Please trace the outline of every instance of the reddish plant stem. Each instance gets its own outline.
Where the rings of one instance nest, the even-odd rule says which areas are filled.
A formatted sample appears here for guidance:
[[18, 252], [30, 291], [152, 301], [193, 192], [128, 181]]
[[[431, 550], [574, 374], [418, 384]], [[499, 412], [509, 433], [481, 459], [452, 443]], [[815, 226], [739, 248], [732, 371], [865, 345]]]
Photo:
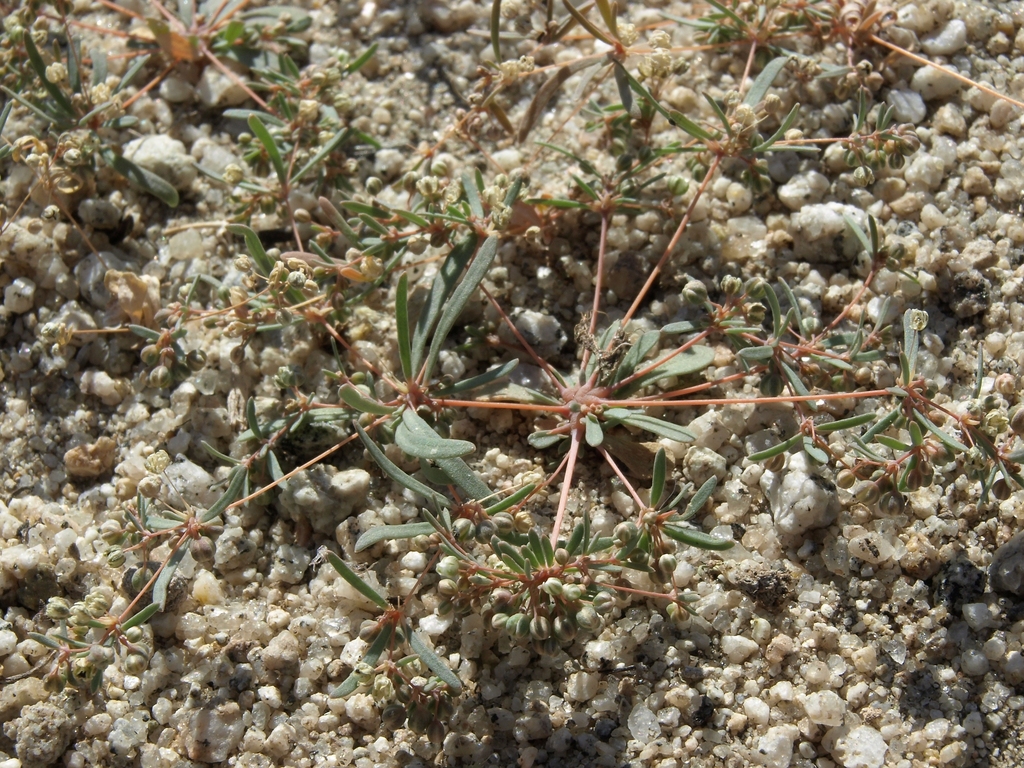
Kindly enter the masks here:
[[573, 475], [580, 447], [580, 428], [575, 428], [570, 435], [570, 444], [559, 502], [550, 537], [551, 547], [556, 547], [564, 518], [569, 495], [571, 491]]
[[643, 300], [661, 272], [675, 248], [678, 244], [684, 231], [689, 223], [696, 205], [709, 185], [718, 167], [722, 160], [722, 156], [716, 156], [709, 167], [707, 172], [685, 214], [663, 254], [649, 275], [647, 280], [630, 307], [622, 321], [623, 326], [634, 316]]

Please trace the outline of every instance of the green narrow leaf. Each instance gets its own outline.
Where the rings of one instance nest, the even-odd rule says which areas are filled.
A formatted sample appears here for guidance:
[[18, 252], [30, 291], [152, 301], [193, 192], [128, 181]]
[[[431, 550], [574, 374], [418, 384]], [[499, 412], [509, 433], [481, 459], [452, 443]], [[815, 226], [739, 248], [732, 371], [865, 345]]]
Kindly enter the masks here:
[[75, 120], [75, 111], [69, 99], [57, 85], [49, 81], [46, 76], [46, 66], [30, 34], [25, 34], [23, 39], [30, 66], [35, 72], [42, 86], [56, 103], [66, 120], [71, 121]]
[[892, 411], [866, 431], [861, 437], [865, 442], [869, 442], [873, 440], [874, 436], [887, 429], [899, 419], [901, 414], [898, 409]]
[[486, 239], [479, 249], [468, 268], [465, 275], [452, 294], [450, 299], [444, 307], [433, 336], [424, 366], [424, 379], [428, 381], [438, 355], [449, 333], [456, 323], [467, 303], [490, 268], [497, 254], [498, 236], [492, 235]]
[[155, 342], [160, 340], [160, 333], [154, 330], [138, 325], [130, 324], [128, 327], [131, 332], [148, 341]]
[[665, 489], [666, 471], [667, 462], [665, 448], [659, 448], [654, 459], [652, 473], [652, 483], [650, 493], [650, 506], [655, 509], [661, 500]]
[[703, 141], [712, 140], [714, 136], [680, 113], [674, 110], [666, 110], [625, 68], [622, 64], [616, 61], [613, 65], [620, 70], [632, 89], [647, 101], [672, 124], [680, 128], [692, 137]]
[[490, 19], [490, 37], [496, 63], [502, 62], [500, 39], [501, 9], [501, 0], [493, 0], [492, 5]]
[[872, 422], [877, 417], [871, 413], [867, 413], [823, 424], [817, 425], [816, 430], [818, 433], [825, 434], [855, 427]]
[[953, 451], [961, 452], [965, 452], [969, 450], [967, 446], [953, 438], [918, 411], [914, 411], [914, 418], [926, 429], [931, 432], [944, 444]]
[[614, 36], [618, 37], [617, 21], [616, 16], [617, 10], [617, 4], [611, 4], [606, 0], [595, 0], [597, 6], [608, 29]]
[[164, 610], [166, 606], [167, 596], [167, 591], [173, 576], [176, 571], [178, 566], [189, 550], [184, 544], [181, 544], [171, 555], [165, 563], [153, 587], [152, 597], [151, 602], [158, 605], [159, 610]]
[[294, 185], [300, 181], [308, 172], [321, 165], [325, 159], [352, 135], [351, 129], [347, 128], [338, 132], [324, 144], [320, 148], [317, 152], [303, 167], [293, 174], [290, 180], [290, 184]]
[[350, 384], [346, 384], [340, 389], [339, 394], [341, 400], [354, 409], [361, 412], [384, 416], [394, 414], [395, 408], [386, 406], [376, 401], [369, 399], [359, 390], [354, 386]]
[[871, 242], [867, 234], [855, 220], [848, 214], [844, 212], [843, 218], [848, 228], [857, 238], [867, 253], [873, 256], [874, 252], [872, 248]]
[[784, 318], [778, 298], [774, 288], [769, 285], [765, 292], [765, 298], [768, 302], [772, 314], [773, 322], [773, 335], [775, 339], [781, 338], [785, 327], [784, 322]]
[[761, 363], [770, 360], [775, 356], [776, 348], [770, 345], [747, 347], [740, 349], [736, 356], [749, 363]]
[[237, 465], [242, 464], [240, 460], [226, 455], [218, 451], [211, 446], [206, 441], [202, 441], [201, 445], [212, 457], [231, 465]]
[[427, 667], [440, 679], [444, 682], [455, 692], [461, 691], [462, 685], [451, 669], [447, 665], [429, 646], [421, 637], [418, 632], [408, 632], [409, 646]]
[[706, 92], [702, 94], [705, 99], [721, 122], [727, 135], [732, 136], [733, 134], [729, 121], [729, 119], [719, 102]]
[[250, 397], [247, 401], [246, 406], [246, 417], [249, 428], [252, 432], [256, 440], [263, 440], [265, 436], [260, 426], [257, 418], [254, 398]]
[[224, 492], [213, 505], [211, 505], [201, 517], [201, 522], [206, 523], [212, 521], [223, 513], [227, 507], [241, 497], [248, 477], [247, 469], [243, 465], [238, 465], [230, 472], [227, 486]]
[[287, 171], [278, 146], [262, 121], [256, 114], [249, 114], [247, 122], [250, 129], [266, 151], [280, 183], [283, 187], [288, 184]]
[[117, 94], [125, 88], [131, 85], [137, 75], [146, 66], [151, 56], [147, 54], [135, 60], [132, 64], [125, 72], [118, 84], [113, 91], [113, 94]]
[[590, 199], [595, 201], [599, 199], [598, 193], [594, 189], [592, 186], [579, 177], [574, 174], [571, 175], [577, 185]]
[[466, 463], [463, 459], [459, 458], [436, 459], [436, 463], [454, 483], [465, 491], [475, 500], [481, 501], [493, 495], [492, 491]]
[[469, 204], [472, 215], [480, 220], [484, 217], [484, 212], [478, 189], [472, 177], [468, 171], [464, 171], [461, 178], [463, 190]]
[[671, 357], [664, 356], [665, 362], [653, 366], [649, 371], [631, 380], [628, 384], [616, 389], [616, 396], [623, 396], [640, 389], [661, 379], [688, 375], [702, 370], [710, 365], [715, 355], [714, 351], [709, 347], [697, 345]]
[[428, 522], [388, 525], [377, 526], [363, 533], [357, 540], [354, 546], [354, 552], [360, 552], [382, 541], [413, 538], [423, 535], [428, 536], [435, 532], [434, 526]]
[[503, 365], [490, 369], [484, 373], [458, 382], [449, 387], [438, 390], [438, 396], [446, 396], [457, 393], [469, 391], [486, 385], [505, 377], [518, 366], [518, 359], [513, 359]]
[[[367, 650], [361, 661], [373, 667], [385, 650], [392, 644], [393, 626], [389, 624], [385, 624], [376, 638]], [[337, 698], [347, 696], [355, 691], [359, 686], [359, 682], [353, 671], [337, 688], [330, 692], [331, 696]]]
[[353, 421], [353, 425], [365, 447], [373, 459], [387, 476], [404, 487], [416, 493], [433, 502], [437, 508], [444, 508], [448, 503], [448, 499], [433, 489], [409, 475], [388, 459], [384, 453], [372, 440], [366, 432], [357, 422]]
[[80, 67], [82, 59], [81, 40], [72, 38], [68, 47], [67, 64], [69, 84], [72, 92], [78, 94], [82, 93], [82, 84]]
[[320, 196], [319, 203], [321, 209], [332, 223], [339, 231], [351, 247], [360, 248], [362, 244], [359, 237], [346, 220], [333, 204], [326, 197]]
[[276, 482], [280, 480], [284, 477], [284, 473], [281, 467], [278, 459], [274, 451], [268, 451], [267, 458], [267, 464], [268, 472], [272, 480]]
[[407, 453], [418, 458], [437, 460], [438, 459], [457, 458], [473, 452], [477, 447], [469, 441], [442, 438], [412, 409], [406, 408], [402, 413], [402, 419], [395, 431], [395, 442]]
[[662, 529], [663, 534], [679, 542], [705, 550], [722, 551], [730, 549], [735, 545], [734, 541], [717, 537], [695, 529], [667, 524]]
[[389, 606], [386, 600], [363, 580], [335, 553], [325, 548], [322, 551], [335, 570], [354, 588], [381, 608], [387, 610]]
[[554, 551], [551, 542], [547, 536], [540, 537], [541, 551], [545, 562], [548, 568], [555, 566]]
[[120, 625], [121, 631], [126, 631], [147, 621], [160, 610], [160, 606], [155, 603], [154, 602], [142, 609]]
[[604, 439], [604, 435], [600, 423], [594, 414], [588, 414], [585, 418], [585, 437], [587, 444], [592, 447], [596, 447], [600, 446]]
[[630, 376], [639, 367], [641, 363], [654, 348], [660, 339], [660, 331], [649, 331], [642, 334], [640, 338], [633, 344], [623, 356], [614, 376], [614, 382], [618, 382]]
[[223, 118], [237, 119], [246, 121], [252, 116], [257, 116], [264, 125], [272, 125], [276, 127], [285, 127], [287, 124], [284, 120], [272, 114], [260, 110], [243, 108], [237, 109], [226, 109], [222, 114]]
[[395, 303], [397, 336], [400, 360], [404, 379], [409, 382], [414, 378], [412, 359], [408, 310], [408, 274], [402, 273], [397, 286]]
[[762, 451], [751, 454], [746, 457], [752, 462], [759, 462], [783, 453], [787, 451], [801, 441], [803, 436], [802, 433], [797, 433], [788, 439], [776, 445]]
[[605, 411], [604, 416], [606, 421], [610, 423], [622, 423], [637, 427], [666, 438], [681, 442], [692, 442], [696, 437], [693, 432], [679, 425], [629, 409], [621, 408], [614, 408]]
[[594, 37], [614, 49], [616, 43], [599, 29], [582, 13], [568, 0], [563, 0], [563, 4], [572, 17]]
[[827, 464], [829, 458], [827, 453], [816, 444], [810, 436], [804, 435], [802, 448], [809, 457], [819, 464]]
[[790, 310], [793, 314], [795, 320], [795, 324], [798, 329], [802, 327], [803, 316], [800, 310], [799, 302], [788, 283], [783, 279], [779, 277], [779, 283], [785, 295], [790, 306]]
[[504, 511], [514, 506], [527, 497], [535, 490], [537, 484], [528, 484], [499, 502], [489, 507], [485, 507], [485, 511], [489, 516], [493, 516], [499, 512]]
[[239, 224], [231, 224], [226, 228], [232, 233], [243, 237], [250, 255], [253, 259], [258, 272], [264, 278], [268, 277], [274, 268], [274, 262], [267, 254], [256, 232], [249, 227]]
[[[591, 163], [568, 150], [557, 145], [540, 141], [536, 141], [536, 145], [555, 151], [575, 161], [583, 172], [589, 175], [597, 177], [601, 175]], [[540, 198], [537, 202], [544, 202]]]
[[790, 111], [784, 119], [776, 131], [762, 143], [753, 148], [758, 152], [764, 152], [771, 148], [774, 144], [784, 137], [786, 132], [791, 128], [799, 114], [800, 104], [794, 104]]
[[[345, 71], [346, 75], [355, 73], [360, 69], [371, 59], [378, 49], [378, 43], [374, 42], [363, 54], [346, 66]], [[293, 6], [289, 6], [290, 12]]]
[[690, 519], [702, 510], [707, 501], [711, 496], [717, 485], [717, 478], [713, 476], [705, 481], [693, 496], [687, 506], [682, 518], [684, 520]]
[[614, 77], [621, 102], [623, 107], [627, 113], [634, 117], [634, 104], [632, 96], [632, 92], [629, 82], [623, 74], [623, 70], [619, 68], [613, 68]]
[[911, 446], [893, 438], [885, 435], [876, 435], [874, 441], [894, 451], [903, 452], [910, 450]]
[[449, 253], [433, 281], [428, 298], [417, 321], [412, 340], [412, 354], [413, 370], [418, 370], [422, 364], [428, 341], [440, 317], [445, 305], [458, 285], [459, 278], [475, 251], [478, 240], [475, 234], [470, 234], [467, 238], [456, 244]]
[[62, 647], [56, 640], [46, 635], [34, 632], [29, 632], [28, 637], [49, 648], [54, 650], [58, 650]]
[[[780, 366], [790, 385], [797, 395], [806, 396], [810, 396], [810, 392], [795, 370], [788, 364], [783, 362]], [[812, 403], [806, 403], [811, 410], [817, 410], [816, 406]]]
[[743, 103], [753, 107], [763, 100], [769, 88], [778, 75], [786, 65], [790, 56], [779, 56], [768, 62], [755, 80], [744, 98]]
[[553, 445], [566, 438], [564, 434], [553, 433], [543, 430], [529, 434], [528, 439], [529, 444], [533, 447], [539, 449], [544, 449]]
[[521, 552], [512, 545], [496, 536], [492, 536], [491, 541], [492, 548], [501, 555], [503, 559], [507, 558], [506, 562], [510, 561], [515, 565], [514, 570], [522, 571], [525, 567], [526, 562]]
[[[575, 555], [579, 550], [584, 541], [585, 532], [586, 525], [582, 522], [575, 526], [566, 547], [567, 550], [571, 556]], [[587, 514], [585, 511], [583, 519], [587, 520]]]
[[94, 86], [99, 84], [105, 82], [108, 73], [107, 60], [107, 56], [102, 47], [97, 46], [89, 50], [89, 55], [92, 62], [92, 74], [91, 81]]
[[99, 149], [99, 153], [103, 160], [114, 170], [132, 185], [156, 197], [172, 208], [176, 207], [179, 202], [178, 192], [167, 182], [159, 176], [135, 164], [105, 145]]

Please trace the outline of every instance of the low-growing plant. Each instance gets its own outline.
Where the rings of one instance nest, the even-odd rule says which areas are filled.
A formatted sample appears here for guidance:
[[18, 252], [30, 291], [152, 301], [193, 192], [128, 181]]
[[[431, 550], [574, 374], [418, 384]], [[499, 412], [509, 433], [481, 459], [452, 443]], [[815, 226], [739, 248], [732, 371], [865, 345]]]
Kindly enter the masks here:
[[[470, 107], [389, 191], [376, 177], [363, 179], [343, 150], [354, 143], [377, 146], [377, 139], [342, 123], [337, 86], [375, 55], [303, 71], [282, 53], [275, 68], [254, 68], [262, 109], [229, 110], [225, 117], [245, 120], [250, 131], [240, 142], [254, 178], [237, 166], [213, 175], [232, 187], [236, 234], [248, 251], [233, 263], [245, 279], [228, 287], [209, 275], [194, 279], [160, 313], [161, 330], [133, 326], [152, 387], [168, 388], [204, 366], [202, 352], [185, 344], [191, 329], [205, 325], [240, 341], [229, 359], [236, 365], [271, 332], [302, 331], [333, 354], [316, 390], [286, 367], [272, 379], [280, 395], [268, 408], [246, 400], [243, 430], [228, 454], [208, 445], [209, 454], [231, 467], [221, 496], [207, 509], [178, 511], [140, 495], [103, 533], [111, 566], [134, 566], [131, 601], [113, 615], [109, 596], [95, 591], [75, 606], [55, 599], [46, 611], [55, 629], [36, 638], [54, 652], [47, 681], [100, 687], [103, 670], [121, 653], [127, 670], [143, 667], [152, 643], [145, 622], [167, 606], [169, 582], [186, 554], [209, 564], [221, 519], [339, 451], [369, 465], [420, 508], [420, 519], [363, 530], [350, 552], [328, 544], [320, 557], [380, 612], [358, 629], [367, 652], [332, 695], [371, 694], [389, 730], [404, 725], [440, 745], [464, 683], [413, 624], [412, 599], [430, 594], [439, 616], [481, 616], [505, 641], [548, 657], [575, 650], [632, 600], [645, 600], [679, 622], [688, 621], [690, 597], [676, 575], [688, 547], [725, 551], [736, 542], [710, 533], [721, 477], [700, 478], [685, 463], [694, 411], [755, 405], [789, 409], [793, 426], [777, 425], [767, 446], [744, 457], [778, 473], [797, 452], [859, 505], [886, 515], [902, 514], [909, 494], [962, 473], [979, 487], [982, 501], [1022, 488], [1024, 409], [1013, 407], [1013, 377], [982, 392], [987, 363], [979, 350], [972, 397], [953, 408], [920, 365], [929, 314], [911, 306], [900, 316], [887, 298], [867, 309], [880, 276], [922, 277], [889, 225], [868, 214], [845, 222], [859, 253], [848, 268], [859, 284], [839, 311], [825, 316], [774, 270], [725, 265], [715, 281], [684, 264], [679, 249], [715, 181], [728, 176], [756, 201], [770, 191], [769, 157], [839, 144], [855, 187], [902, 165], [921, 146], [913, 125], [894, 125], [892, 108], [874, 102], [873, 64], [861, 68], [854, 56], [892, 45], [881, 36], [889, 14], [872, 3], [709, 3], [714, 10], [689, 22], [714, 52], [739, 51], [744, 77], [718, 97], [705, 92], [706, 117], [688, 115], [665, 104], [664, 89], [684, 67], [663, 29], [653, 30], [650, 49], [637, 47], [638, 32], [605, 0], [584, 7], [563, 0], [564, 19], [548, 1], [540, 45], [560, 41], [574, 28], [608, 48], [555, 68], [525, 107], [515, 130], [503, 104], [536, 71], [530, 60], [501, 61], [506, 44], [524, 33], [502, 29], [503, 5], [494, 2], [490, 32], [495, 61], [481, 76]], [[574, 245], [567, 261], [586, 273], [593, 290], [573, 323], [575, 355], [543, 354], [507, 311], [492, 279], [509, 258], [503, 249], [532, 249], [567, 231], [594, 233]], [[565, 184], [539, 186], [527, 170], [506, 173], [453, 169], [435, 156], [447, 141], [475, 146], [483, 115], [524, 142], [566, 80], [587, 69], [580, 88], [584, 128], [596, 134], [598, 159], [559, 145], [557, 130], [536, 144], [536, 159], [564, 163]], [[34, 93], [4, 92], [57, 131], [86, 131], [98, 143], [90, 152], [159, 197], [161, 188], [102, 145], [116, 99], [95, 105], [66, 59], [46, 64], [30, 35], [23, 42], [40, 83]], [[513, 412], [543, 477], [492, 489], [472, 459], [483, 441], [468, 440], [457, 419], [468, 412]], [[799, 103], [785, 110], [774, 83], [818, 76], [839, 78], [855, 119], [847, 136], [809, 139], [803, 133]], [[610, 232], [641, 214], [658, 214], [668, 225], [634, 295], [609, 294]], [[360, 574], [352, 556], [383, 548], [421, 550], [430, 562], [404, 601], [392, 601]], [[584, 458], [589, 451], [633, 505], [610, 531], [596, 531], [586, 486], [598, 471]], [[784, 44], [796, 35], [843, 46], [847, 66], [816, 70]], [[257, 211], [288, 217], [295, 250], [268, 249], [247, 223]], [[57, 179], [67, 163], [67, 145], [50, 156], [41, 138], [16, 143], [11, 153]], [[326, 423], [335, 430], [331, 445], [312, 458], [287, 456], [285, 439]], [[378, 356], [362, 355], [348, 325], [360, 307], [377, 308]], [[296, 189], [319, 197], [316, 211], [292, 206]], [[643, 310], [656, 295], [671, 307], [671, 317]], [[154, 476], [166, 469], [166, 455], [155, 454], [147, 464]], [[485, 307], [473, 326], [461, 326], [468, 308]], [[438, 262], [429, 284], [419, 276], [428, 260]], [[444, 363], [461, 355], [480, 371]], [[67, 343], [67, 332], [50, 327], [46, 333]], [[230, 38], [231, 23], [209, 27]]]

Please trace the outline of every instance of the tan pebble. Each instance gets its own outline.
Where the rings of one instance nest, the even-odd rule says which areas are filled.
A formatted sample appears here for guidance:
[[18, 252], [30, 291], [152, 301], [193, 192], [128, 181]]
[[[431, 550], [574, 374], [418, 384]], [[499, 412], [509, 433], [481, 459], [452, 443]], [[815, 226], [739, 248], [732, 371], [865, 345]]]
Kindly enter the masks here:
[[69, 476], [80, 478], [95, 478], [110, 472], [113, 467], [115, 459], [116, 444], [113, 439], [103, 436], [94, 442], [77, 446], [67, 451], [64, 456], [65, 468]]

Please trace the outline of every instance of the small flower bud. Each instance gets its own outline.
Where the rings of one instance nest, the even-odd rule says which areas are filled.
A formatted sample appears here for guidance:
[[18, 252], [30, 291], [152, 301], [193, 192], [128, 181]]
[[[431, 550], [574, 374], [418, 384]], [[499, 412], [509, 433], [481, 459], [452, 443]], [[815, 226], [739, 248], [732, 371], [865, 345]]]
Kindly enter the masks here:
[[132, 653], [125, 658], [124, 665], [124, 670], [128, 675], [138, 676], [142, 675], [148, 667], [149, 661], [145, 656], [138, 654]]
[[215, 552], [213, 543], [210, 539], [204, 536], [192, 540], [189, 551], [196, 563], [202, 566], [210, 566], [214, 561]]
[[545, 616], [541, 615], [533, 618], [529, 623], [529, 633], [532, 638], [543, 640], [551, 636], [551, 621]]
[[162, 389], [169, 387], [172, 382], [172, 376], [170, 371], [165, 365], [158, 365], [151, 370], [148, 377], [148, 382], [153, 388]]
[[453, 532], [457, 540], [461, 542], [468, 541], [473, 535], [475, 531], [475, 526], [472, 521], [466, 518], [457, 518], [452, 524]]
[[722, 292], [728, 296], [734, 296], [739, 294], [743, 289], [743, 283], [741, 279], [733, 275], [726, 275], [721, 280], [720, 285]]
[[588, 631], [593, 631], [599, 628], [601, 624], [600, 618], [596, 610], [591, 606], [587, 605], [582, 607], [576, 614], [576, 622], [579, 627]]
[[444, 578], [450, 579], [454, 579], [458, 577], [459, 569], [459, 561], [457, 557], [449, 555], [442, 558], [435, 567], [435, 571]]
[[671, 175], [666, 178], [666, 186], [669, 192], [674, 196], [680, 196], [686, 194], [689, 188], [689, 184], [688, 180], [681, 176], [677, 175]]
[[119, 546], [113, 546], [107, 551], [106, 556], [107, 563], [112, 567], [120, 567], [125, 563], [126, 559], [123, 549]]
[[225, 182], [226, 183], [233, 186], [241, 182], [244, 178], [244, 171], [242, 167], [234, 163], [230, 163], [222, 170], [222, 177]]
[[568, 584], [563, 587], [562, 595], [563, 600], [570, 603], [575, 602], [580, 600], [583, 594], [583, 588], [577, 584]]
[[707, 288], [700, 280], [690, 280], [685, 285], [682, 291], [682, 298], [687, 304], [694, 305], [701, 305], [708, 300]]
[[153, 453], [146, 459], [144, 465], [147, 471], [153, 474], [159, 474], [165, 471], [171, 462], [169, 454], [164, 449]]
[[546, 580], [541, 586], [541, 590], [553, 597], [557, 597], [563, 594], [563, 584], [561, 580], [552, 576]]
[[407, 715], [407, 711], [404, 705], [397, 703], [393, 703], [384, 708], [381, 714], [381, 721], [383, 726], [387, 729], [393, 731], [403, 726], [406, 720]]
[[45, 615], [50, 619], [54, 621], [65, 620], [69, 618], [71, 614], [71, 604], [66, 598], [55, 596], [48, 599], [45, 611]]

